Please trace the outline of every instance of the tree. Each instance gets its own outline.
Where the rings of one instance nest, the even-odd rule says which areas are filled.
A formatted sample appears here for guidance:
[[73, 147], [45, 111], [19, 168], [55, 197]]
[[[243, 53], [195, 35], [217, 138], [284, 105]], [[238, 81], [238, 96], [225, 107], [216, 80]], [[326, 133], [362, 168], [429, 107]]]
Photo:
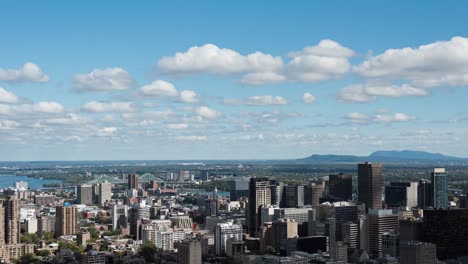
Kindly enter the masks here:
[[42, 249], [44, 250], [38, 250], [36, 251], [36, 255], [44, 257], [46, 257], [50, 255], [50, 251], [46, 249]]
[[38, 244], [40, 240], [37, 234], [35, 233], [24, 233], [23, 235], [22, 233], [21, 240], [22, 242], [28, 244]]
[[37, 263], [41, 263], [43, 262], [38, 259], [37, 259], [35, 255], [30, 253], [26, 253], [28, 254], [23, 255], [20, 259], [15, 261], [15, 263], [20, 264], [26, 264]]
[[148, 262], [153, 262], [155, 261], [155, 257], [154, 256], [157, 251], [156, 245], [152, 242], [150, 241], [146, 241], [148, 242], [143, 243], [141, 247], [140, 246], [140, 250], [139, 254]]
[[275, 253], [275, 249], [270, 245], [269, 245], [265, 247], [265, 253], [267, 254], [274, 255]]
[[84, 249], [82, 245], [79, 245], [79, 246], [74, 243], [65, 242], [61, 241], [59, 241], [59, 250], [68, 249], [75, 253], [79, 253], [80, 254], [84, 252]]

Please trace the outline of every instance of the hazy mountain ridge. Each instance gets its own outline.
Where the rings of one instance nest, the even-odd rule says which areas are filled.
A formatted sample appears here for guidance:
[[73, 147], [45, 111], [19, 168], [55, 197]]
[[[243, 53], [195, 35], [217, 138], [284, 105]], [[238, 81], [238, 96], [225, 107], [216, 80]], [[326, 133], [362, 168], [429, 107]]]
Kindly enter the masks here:
[[318, 155], [316, 154], [299, 160], [299, 161], [310, 162], [362, 162], [366, 161], [375, 162], [446, 162], [450, 161], [459, 162], [468, 162], [468, 158], [463, 158], [444, 155], [440, 153], [433, 153], [421, 151], [416, 151], [408, 150], [398, 151], [392, 150], [390, 151], [376, 151], [367, 156], [341, 155], [330, 154], [328, 155]]

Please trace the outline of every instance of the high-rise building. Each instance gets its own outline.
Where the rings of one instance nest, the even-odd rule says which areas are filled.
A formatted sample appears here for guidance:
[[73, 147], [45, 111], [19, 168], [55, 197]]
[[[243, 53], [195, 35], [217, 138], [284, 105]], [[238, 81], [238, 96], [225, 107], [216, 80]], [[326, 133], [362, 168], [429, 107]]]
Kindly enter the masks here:
[[205, 202], [205, 216], [217, 216], [218, 212], [218, 200], [214, 199], [206, 199]]
[[400, 243], [400, 253], [399, 264], [437, 264], [438, 262], [436, 248], [436, 244], [427, 243], [416, 241], [408, 241]]
[[303, 207], [304, 205], [304, 186], [302, 185], [291, 185], [289, 186], [285, 186], [284, 189], [284, 203], [285, 207]]
[[273, 234], [274, 240], [274, 245], [273, 245], [276, 251], [279, 252], [281, 241], [284, 239], [298, 237], [298, 223], [296, 222], [292, 219], [281, 219], [281, 220], [273, 222], [272, 225]]
[[437, 248], [437, 256], [440, 260], [451, 259], [455, 259], [459, 257], [465, 256], [468, 251], [468, 209], [435, 209], [433, 210], [424, 210], [423, 233], [423, 241], [430, 243], [435, 244]]
[[284, 205], [284, 188], [285, 186], [283, 182], [279, 182], [275, 180], [271, 180], [270, 182], [271, 198], [271, 205], [273, 205], [277, 207], [283, 207]]
[[399, 238], [399, 234], [393, 231], [389, 231], [391, 232], [384, 232], [382, 236], [382, 255], [384, 256], [388, 256], [396, 258], [400, 257], [399, 256], [399, 245], [400, 241]]
[[400, 242], [411, 241], [421, 241], [423, 232], [423, 221], [421, 220], [400, 220], [399, 223], [400, 237]]
[[230, 200], [233, 201], [237, 201], [242, 197], [248, 197], [249, 181], [247, 178], [240, 178], [238, 179], [234, 179], [230, 181], [229, 180]]
[[325, 189], [325, 182], [323, 181], [310, 181], [308, 185], [305, 187], [304, 194], [304, 204], [307, 205], [315, 206], [319, 205], [320, 201], [320, 199]]
[[425, 179], [420, 179], [418, 183], [418, 207], [422, 209], [428, 209], [433, 206], [433, 191], [431, 182]]
[[79, 204], [93, 205], [93, 186], [88, 184], [80, 184], [82, 185], [77, 185], [77, 199]]
[[433, 194], [433, 204], [434, 208], [438, 209], [441, 208], [443, 209], [448, 208], [449, 203], [448, 202], [448, 184], [447, 180], [448, 176], [444, 168], [436, 168], [432, 171], [431, 176], [431, 178]]
[[64, 205], [56, 207], [56, 220], [55, 235], [56, 237], [75, 234], [77, 230], [77, 209], [75, 206], [71, 206], [68, 204], [64, 204]]
[[104, 182], [99, 184], [99, 204], [103, 205], [106, 202], [110, 201], [112, 198], [112, 183], [108, 182]]
[[128, 221], [129, 217], [128, 212], [128, 207], [127, 205], [119, 204], [115, 204], [113, 205], [112, 218], [112, 229], [114, 230], [118, 229], [127, 228], [128, 226]]
[[217, 255], [222, 255], [226, 253], [226, 249], [227, 241], [228, 239], [232, 239], [235, 241], [242, 241], [242, 226], [238, 224], [234, 224], [233, 222], [230, 222], [226, 223], [221, 223], [216, 225], [215, 232], [215, 250]]
[[43, 236], [45, 232], [54, 232], [55, 234], [55, 216], [44, 215], [39, 217], [38, 218], [38, 233], [39, 237], [42, 237]]
[[249, 184], [248, 210], [248, 230], [250, 235], [254, 237], [261, 224], [259, 209], [263, 206], [269, 206], [271, 203], [271, 196], [270, 183], [267, 177], [263, 178], [251, 178]]
[[350, 249], [358, 249], [359, 247], [359, 227], [357, 223], [350, 222], [346, 222], [341, 225], [342, 232], [342, 236], [341, 239], [346, 246]]
[[19, 191], [27, 191], [28, 189], [28, 182], [22, 181], [18, 181], [20, 182], [15, 182], [15, 189]]
[[382, 247], [383, 241], [382, 235], [386, 232], [394, 231], [398, 233], [399, 227], [398, 215], [392, 213], [392, 210], [378, 209], [371, 209], [368, 214], [368, 218], [369, 248], [369, 254], [377, 257], [382, 255]]
[[128, 189], [138, 189], [139, 187], [139, 176], [137, 174], [133, 173], [132, 173], [127, 176], [128, 183]]
[[176, 263], [183, 264], [201, 264], [202, 262], [202, 252], [201, 241], [197, 240], [183, 240], [185, 241], [181, 241], [178, 245], [178, 262]]
[[365, 203], [367, 212], [370, 209], [382, 209], [382, 190], [384, 182], [382, 171], [382, 164], [372, 164], [367, 162], [362, 164], [358, 164], [358, 198], [359, 202]]
[[417, 206], [418, 202], [418, 182], [390, 182], [390, 186], [385, 186], [385, 201], [386, 205], [390, 208], [407, 207], [412, 208]]
[[342, 201], [347, 201], [352, 200], [352, 176], [353, 175], [340, 173], [341, 174], [337, 174], [329, 175], [329, 196], [330, 196]]
[[4, 200], [0, 200], [0, 246], [6, 244], [16, 244], [20, 243], [20, 235], [19, 200], [14, 196], [10, 196]]

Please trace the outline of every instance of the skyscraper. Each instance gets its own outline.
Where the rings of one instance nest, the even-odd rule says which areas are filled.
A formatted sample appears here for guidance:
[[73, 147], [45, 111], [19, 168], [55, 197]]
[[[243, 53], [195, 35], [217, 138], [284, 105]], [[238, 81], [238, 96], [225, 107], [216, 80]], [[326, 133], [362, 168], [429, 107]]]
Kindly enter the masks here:
[[425, 179], [420, 179], [418, 183], [418, 207], [422, 209], [428, 209], [428, 208], [433, 206], [433, 196], [432, 183]]
[[0, 200], [0, 235], [2, 235], [2, 238], [0, 238], [0, 245], [3, 239], [4, 244], [16, 244], [20, 243], [20, 237], [19, 200], [14, 196], [10, 196], [5, 200]]
[[270, 182], [271, 196], [271, 204], [276, 206], [278, 207], [282, 207], [284, 203], [284, 188], [285, 186], [283, 182], [279, 182], [275, 180], [271, 180]]
[[423, 233], [422, 237], [424, 242], [435, 244], [437, 248], [437, 256], [440, 260], [451, 259], [455, 259], [459, 257], [465, 256], [468, 251], [468, 209], [452, 209], [442, 209], [424, 210]]
[[129, 173], [127, 180], [128, 178], [128, 189], [138, 189], [139, 183], [139, 176], [137, 174], [133, 173], [131, 173], [130, 175]]
[[285, 202], [284, 200], [285, 207], [303, 207], [304, 205], [304, 186], [302, 185], [292, 185], [290, 186], [285, 186], [284, 188], [284, 192]]
[[106, 202], [111, 200], [112, 198], [112, 183], [108, 182], [104, 182], [100, 184], [99, 185], [99, 204], [103, 205]]
[[176, 263], [183, 264], [201, 264], [202, 262], [202, 253], [201, 242], [197, 240], [183, 240], [185, 241], [181, 241], [178, 245], [178, 262]]
[[433, 194], [433, 204], [434, 208], [438, 209], [440, 208], [444, 209], [448, 207], [448, 184], [447, 180], [448, 176], [444, 168], [436, 168], [432, 171], [431, 176], [431, 178]]
[[55, 225], [56, 223], [55, 232], [55, 236], [57, 237], [67, 235], [71, 235], [76, 233], [77, 221], [77, 209], [75, 206], [71, 206], [68, 204], [64, 204], [64, 205], [56, 207], [56, 218]]
[[368, 214], [368, 218], [369, 250], [369, 254], [373, 256], [381, 256], [382, 252], [382, 236], [385, 232], [396, 231], [396, 233], [399, 229], [398, 215], [392, 213], [392, 210], [370, 209]]
[[247, 197], [248, 195], [249, 184], [249, 180], [245, 178], [240, 178], [242, 179], [234, 179], [230, 181], [229, 180], [230, 200], [233, 201], [237, 201], [242, 197]]
[[93, 204], [93, 186], [88, 184], [80, 184], [82, 185], [77, 185], [77, 197], [78, 203], [82, 204], [91, 205]]
[[242, 241], [242, 226], [237, 224], [232, 223], [234, 222], [229, 222], [227, 223], [223, 223], [217, 224], [216, 228], [215, 229], [215, 250], [217, 255], [221, 255], [225, 253], [226, 251], [227, 240], [229, 239], [233, 239], [235, 241]]
[[384, 180], [382, 174], [382, 164], [372, 164], [367, 162], [363, 164], [358, 164], [358, 198], [359, 202], [365, 203], [367, 212], [370, 209], [382, 209], [382, 191]]
[[339, 199], [337, 200], [347, 201], [352, 199], [352, 175], [340, 173], [340, 174], [329, 175], [329, 196], [333, 197]]
[[386, 205], [390, 208], [407, 207], [411, 208], [417, 206], [418, 201], [417, 197], [418, 191], [418, 182], [390, 182], [390, 186], [385, 186], [385, 201]]
[[438, 260], [436, 256], [436, 244], [427, 243], [416, 241], [405, 241], [400, 244], [400, 259], [399, 257], [400, 264], [437, 264]]
[[267, 206], [271, 204], [271, 196], [270, 183], [267, 177], [263, 178], [251, 178], [249, 184], [248, 210], [248, 231], [251, 236], [255, 236], [258, 229], [261, 224], [259, 209], [262, 206]]
[[312, 181], [305, 187], [304, 196], [304, 204], [306, 205], [310, 205], [314, 206], [319, 205], [320, 201], [320, 197], [321, 198], [325, 188], [325, 183], [326, 182], [318, 180], [320, 181]]

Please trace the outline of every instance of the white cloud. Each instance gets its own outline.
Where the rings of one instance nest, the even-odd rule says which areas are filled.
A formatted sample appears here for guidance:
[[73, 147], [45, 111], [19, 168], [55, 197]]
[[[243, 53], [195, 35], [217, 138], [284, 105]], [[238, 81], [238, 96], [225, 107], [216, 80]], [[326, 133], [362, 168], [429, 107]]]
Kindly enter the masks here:
[[385, 123], [402, 122], [406, 122], [411, 121], [416, 119], [416, 117], [414, 116], [403, 113], [398, 113], [390, 114], [392, 113], [384, 114], [378, 114], [371, 116], [362, 113], [356, 112], [351, 112], [353, 113], [349, 113], [344, 117], [347, 119], [351, 122], [354, 123], [366, 124], [367, 123]]
[[144, 86], [140, 88], [140, 92], [141, 94], [146, 96], [163, 97], [175, 97], [179, 95], [178, 91], [177, 90], [174, 86], [174, 85], [168, 82], [161, 80], [157, 80], [149, 84]]
[[45, 123], [51, 125], [79, 125], [84, 124], [88, 122], [88, 120], [83, 118], [78, 115], [73, 113], [69, 113], [66, 117], [50, 118], [45, 120]]
[[19, 98], [13, 93], [6, 90], [4, 88], [0, 87], [0, 103], [17, 103], [19, 102]]
[[73, 83], [73, 87], [75, 91], [82, 92], [108, 92], [125, 90], [130, 88], [136, 84], [135, 80], [131, 77], [129, 73], [121, 68], [115, 67], [113, 68], [99, 69], [95, 69], [91, 72], [87, 74], [78, 74], [74, 76]]
[[255, 105], [259, 106], [274, 105], [284, 105], [288, 104], [288, 101], [284, 98], [280, 96], [264, 95], [266, 96], [254, 96], [244, 99], [241, 100], [237, 99], [225, 99], [223, 104], [240, 105]]
[[310, 93], [304, 93], [303, 98], [303, 102], [307, 104], [311, 104], [315, 102], [316, 101], [316, 97]]
[[115, 127], [104, 127], [100, 129], [98, 129], [97, 134], [99, 136], [105, 137], [115, 135], [117, 131], [117, 128]]
[[81, 110], [88, 112], [98, 113], [111, 112], [132, 112], [136, 110], [131, 102], [103, 102], [91, 101], [82, 106]]
[[190, 90], [184, 90], [180, 92], [179, 97], [182, 102], [187, 103], [196, 103], [200, 101], [199, 97], [194, 91]]
[[48, 82], [49, 78], [42, 70], [39, 66], [31, 62], [27, 62], [19, 69], [0, 69], [0, 80], [10, 82]]
[[399, 122], [405, 122], [413, 120], [417, 119], [416, 118], [416, 117], [402, 113], [394, 113], [396, 114], [384, 115], [376, 115], [373, 120], [376, 122], [382, 123]]
[[164, 73], [176, 75], [203, 74], [203, 73], [218, 74], [245, 74], [241, 79], [242, 83], [253, 85], [258, 85], [270, 83], [276, 83], [288, 81], [311, 82], [323, 81], [339, 77], [349, 71], [351, 67], [348, 59], [355, 54], [351, 49], [347, 48], [332, 40], [322, 40], [316, 46], [306, 47], [300, 51], [289, 53], [290, 60], [286, 65], [282, 58], [259, 52], [252, 53], [247, 55], [242, 55], [235, 51], [228, 49], [220, 48], [212, 44], [207, 44], [200, 47], [196, 46], [189, 49], [185, 52], [176, 53], [174, 57], [164, 57], [158, 61], [158, 69]]
[[350, 49], [342, 46], [338, 43], [331, 40], [321, 40], [318, 45], [310, 47], [305, 47], [302, 51], [289, 53], [289, 55], [292, 59], [287, 65], [287, 74], [289, 79], [292, 80], [307, 82], [314, 82], [327, 80], [339, 77], [349, 71], [351, 67], [349, 60], [350, 56], [354, 56], [354, 52]]
[[189, 127], [189, 125], [185, 123], [180, 123], [176, 124], [167, 124], [166, 127], [170, 129], [185, 129]]
[[0, 120], [0, 130], [10, 130], [15, 128], [19, 126], [20, 124], [18, 122], [11, 120]]
[[178, 136], [175, 138], [179, 140], [196, 141], [204, 141], [208, 139], [207, 136], [199, 136], [195, 135], [192, 135], [188, 136]]
[[405, 84], [400, 86], [396, 85], [383, 85], [355, 84], [346, 87], [340, 91], [336, 98], [340, 101], [362, 103], [366, 102], [375, 101], [379, 96], [386, 97], [392, 97], [419, 96], [423, 96], [428, 95], [427, 91], [423, 89], [413, 87], [410, 85]]
[[195, 109], [195, 113], [199, 116], [206, 119], [215, 119], [219, 117], [220, 115], [220, 113], [215, 110], [210, 108], [206, 106], [200, 106]]
[[451, 86], [463, 86], [468, 85], [468, 38], [458, 37], [454, 37], [448, 41], [440, 41], [414, 48], [388, 49], [384, 53], [371, 57], [353, 68], [354, 72], [366, 78], [392, 80], [409, 80], [414, 85], [422, 87], [434, 87], [446, 85]]
[[172, 57], [164, 57], [160, 59], [157, 66], [160, 71], [171, 74], [182, 75], [200, 73], [208, 73], [221, 74], [266, 71], [271, 70], [275, 71], [282, 66], [282, 59], [279, 57], [274, 57], [270, 55], [259, 52], [251, 53], [246, 56], [242, 55], [235, 51], [228, 49], [220, 48], [213, 44], [204, 44], [206, 45], [192, 47], [185, 52], [178, 52]]
[[351, 121], [351, 122], [356, 123], [367, 123], [369, 121], [370, 117], [368, 115], [361, 113], [355, 112], [351, 112], [353, 113], [348, 113], [345, 117]]

